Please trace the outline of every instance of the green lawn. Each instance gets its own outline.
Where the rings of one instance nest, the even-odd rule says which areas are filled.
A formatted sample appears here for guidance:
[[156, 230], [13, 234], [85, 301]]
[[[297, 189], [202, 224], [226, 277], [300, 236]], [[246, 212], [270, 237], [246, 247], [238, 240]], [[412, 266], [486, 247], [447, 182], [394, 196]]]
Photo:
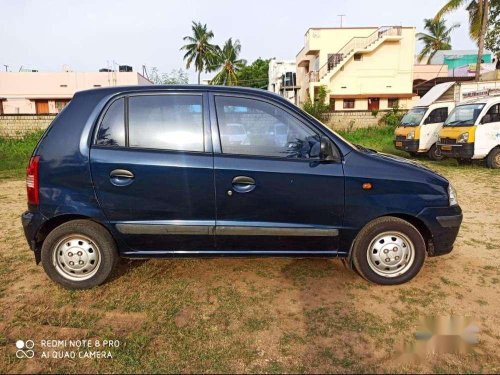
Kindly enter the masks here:
[[28, 135], [21, 139], [14, 139], [0, 138], [0, 179], [21, 179], [25, 177], [25, 172], [29, 159], [43, 132], [35, 132]]

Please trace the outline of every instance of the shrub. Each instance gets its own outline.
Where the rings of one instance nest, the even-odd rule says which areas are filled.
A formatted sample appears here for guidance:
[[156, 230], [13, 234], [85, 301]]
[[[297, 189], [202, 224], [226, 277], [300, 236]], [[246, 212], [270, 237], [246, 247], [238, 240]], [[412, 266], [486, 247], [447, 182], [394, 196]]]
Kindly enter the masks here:
[[379, 125], [386, 125], [392, 127], [390, 128], [394, 128], [399, 125], [402, 118], [405, 115], [406, 111], [404, 111], [400, 110], [398, 106], [395, 106], [389, 111], [381, 117], [379, 121]]
[[321, 121], [325, 119], [325, 115], [329, 110], [329, 106], [330, 105], [326, 104], [327, 90], [325, 86], [320, 86], [317, 93], [313, 103], [309, 96], [303, 106], [303, 110], [311, 115]]

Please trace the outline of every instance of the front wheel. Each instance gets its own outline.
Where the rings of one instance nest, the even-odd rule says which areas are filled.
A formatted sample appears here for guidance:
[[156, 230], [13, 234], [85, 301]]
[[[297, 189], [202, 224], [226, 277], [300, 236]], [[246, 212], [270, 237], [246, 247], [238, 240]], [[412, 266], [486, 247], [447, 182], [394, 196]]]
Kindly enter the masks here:
[[116, 245], [110, 233], [102, 226], [89, 220], [74, 220], [61, 225], [49, 233], [43, 244], [41, 252], [41, 259], [44, 270], [52, 280], [68, 289], [87, 289], [104, 283], [111, 273], [118, 259]]
[[427, 154], [430, 160], [437, 161], [443, 160], [444, 156], [442, 154], [440, 149], [434, 144], [429, 150]]
[[358, 235], [353, 248], [353, 261], [356, 268], [362, 277], [372, 282], [383, 285], [393, 285], [405, 283], [415, 277], [423, 265], [426, 249], [425, 242], [421, 234], [413, 225], [406, 221], [395, 217], [383, 217], [374, 220], [365, 226]]
[[490, 168], [496, 169], [500, 168], [500, 148], [497, 147], [492, 150], [488, 155], [486, 161], [487, 167]]

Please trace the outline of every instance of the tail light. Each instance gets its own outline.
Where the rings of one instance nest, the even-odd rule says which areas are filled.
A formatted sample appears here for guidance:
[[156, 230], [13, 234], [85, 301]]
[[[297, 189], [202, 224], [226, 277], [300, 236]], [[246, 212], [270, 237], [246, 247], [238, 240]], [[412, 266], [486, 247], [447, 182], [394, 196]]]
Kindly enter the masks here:
[[39, 204], [39, 178], [38, 174], [39, 164], [39, 160], [40, 156], [35, 156], [30, 159], [26, 172], [26, 184], [27, 190], [28, 204], [37, 205]]

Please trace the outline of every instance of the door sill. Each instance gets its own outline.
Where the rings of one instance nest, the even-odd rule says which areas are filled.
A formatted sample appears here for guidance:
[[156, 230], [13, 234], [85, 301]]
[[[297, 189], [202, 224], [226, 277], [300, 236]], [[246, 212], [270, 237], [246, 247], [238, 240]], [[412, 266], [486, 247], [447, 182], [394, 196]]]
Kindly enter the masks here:
[[287, 257], [315, 257], [319, 256], [332, 257], [339, 255], [338, 250], [320, 251], [289, 251], [279, 250], [275, 251], [271, 250], [267, 251], [253, 250], [222, 251], [212, 250], [193, 250], [191, 251], [177, 250], [175, 251], [127, 251], [120, 254], [122, 257], [129, 258], [140, 258], [173, 257], [228, 257], [232, 256], [237, 257], [276, 257], [280, 256]]

